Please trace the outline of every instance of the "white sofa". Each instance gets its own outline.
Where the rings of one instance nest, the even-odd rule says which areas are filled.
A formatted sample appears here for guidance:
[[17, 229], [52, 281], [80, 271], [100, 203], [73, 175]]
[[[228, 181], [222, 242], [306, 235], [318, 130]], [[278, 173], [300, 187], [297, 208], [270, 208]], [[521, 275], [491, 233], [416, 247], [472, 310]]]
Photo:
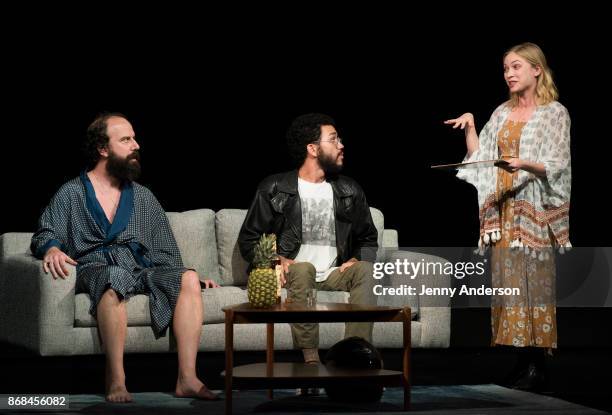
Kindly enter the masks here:
[[[20, 346], [43, 356], [97, 354], [102, 353], [96, 327], [96, 321], [89, 314], [89, 295], [75, 293], [75, 268], [71, 266], [69, 278], [56, 280], [42, 272], [41, 261], [33, 257], [29, 250], [31, 233], [8, 233], [0, 236], [0, 342]], [[237, 245], [238, 233], [247, 210], [225, 209], [215, 212], [207, 208], [179, 213], [167, 213], [186, 267], [195, 268], [200, 275], [217, 280], [222, 288], [202, 290], [204, 306], [204, 325], [200, 343], [200, 351], [222, 351], [224, 347], [224, 315], [221, 307], [246, 301], [247, 263], [241, 258]], [[413, 308], [412, 347], [448, 347], [450, 336], [450, 307], [446, 303], [428, 307], [420, 304], [418, 296], [379, 297], [379, 304], [394, 305], [408, 304]], [[176, 350], [170, 329], [166, 337], [155, 339], [150, 326], [148, 296], [138, 295], [128, 301], [128, 333], [125, 349], [127, 353], [167, 352]], [[379, 210], [371, 208], [373, 219], [379, 233], [379, 260], [408, 256], [418, 261], [423, 255], [398, 250], [397, 231], [384, 228], [384, 218]], [[234, 336], [235, 350], [265, 350], [265, 327], [261, 325], [237, 325]], [[385, 348], [400, 348], [402, 344], [401, 323], [375, 323], [373, 339], [375, 346]], [[320, 348], [327, 348], [344, 337], [344, 323], [320, 324]], [[275, 329], [275, 349], [280, 350], [293, 349], [288, 324], [276, 324]], [[319, 292], [318, 302], [347, 302], [348, 294], [343, 292]], [[440, 286], [447, 286], [451, 283], [445, 278], [434, 279], [428, 276], [429, 287], [434, 280]], [[399, 279], [389, 278], [387, 284], [399, 285]]]

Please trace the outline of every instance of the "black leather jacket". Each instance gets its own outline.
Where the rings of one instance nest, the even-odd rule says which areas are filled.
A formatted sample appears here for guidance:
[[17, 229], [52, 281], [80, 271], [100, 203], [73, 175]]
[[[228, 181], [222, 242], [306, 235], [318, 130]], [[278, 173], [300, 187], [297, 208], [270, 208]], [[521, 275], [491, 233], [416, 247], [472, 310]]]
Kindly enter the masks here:
[[[302, 242], [302, 223], [301, 202], [298, 192], [298, 171], [294, 171], [269, 176], [260, 183], [241, 229], [238, 240], [240, 251], [245, 260], [252, 263], [254, 247], [263, 233], [274, 233], [277, 237], [277, 254], [294, 260], [297, 255]], [[363, 190], [354, 180], [343, 175], [327, 181], [332, 185], [334, 200], [336, 245], [338, 257], [337, 262], [338, 266], [352, 258], [371, 262], [375, 262], [377, 247], [377, 234]]]

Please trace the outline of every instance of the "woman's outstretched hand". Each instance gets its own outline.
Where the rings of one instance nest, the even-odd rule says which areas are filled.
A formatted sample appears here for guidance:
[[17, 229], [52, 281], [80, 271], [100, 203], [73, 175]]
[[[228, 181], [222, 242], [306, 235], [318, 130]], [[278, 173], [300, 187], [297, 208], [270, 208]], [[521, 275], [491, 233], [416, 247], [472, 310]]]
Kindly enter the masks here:
[[464, 113], [464, 114], [455, 119], [451, 119], [444, 121], [444, 124], [448, 125], [452, 124], [454, 129], [458, 127], [462, 128], [460, 129], [465, 129], [466, 126], [473, 128], [475, 124], [474, 123], [474, 118], [473, 114], [469, 113]]

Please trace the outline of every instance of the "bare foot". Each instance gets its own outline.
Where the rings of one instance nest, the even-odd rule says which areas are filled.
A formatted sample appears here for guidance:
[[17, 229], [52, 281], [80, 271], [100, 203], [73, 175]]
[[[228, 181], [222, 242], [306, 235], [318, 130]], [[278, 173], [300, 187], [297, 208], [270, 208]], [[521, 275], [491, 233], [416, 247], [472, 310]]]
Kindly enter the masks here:
[[131, 394], [127, 390], [125, 384], [119, 383], [117, 384], [112, 384], [107, 390], [106, 401], [114, 403], [127, 403], [132, 402], [132, 398]]
[[197, 377], [193, 377], [192, 379], [178, 380], [176, 385], [175, 396], [182, 398], [195, 398], [205, 400], [216, 400], [220, 399], [217, 394], [210, 391]]

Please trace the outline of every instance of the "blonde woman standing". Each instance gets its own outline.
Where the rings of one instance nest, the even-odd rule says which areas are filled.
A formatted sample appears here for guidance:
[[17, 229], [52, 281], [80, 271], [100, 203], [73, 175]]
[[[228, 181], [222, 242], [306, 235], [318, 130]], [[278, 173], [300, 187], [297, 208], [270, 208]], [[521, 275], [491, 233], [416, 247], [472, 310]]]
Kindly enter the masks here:
[[492, 287], [518, 287], [522, 293], [518, 296], [494, 297], [492, 303], [492, 344], [516, 347], [519, 352], [519, 362], [510, 382], [515, 388], [532, 390], [541, 387], [544, 381], [544, 352], [557, 348], [557, 332], [555, 298], [555, 276], [554, 249], [561, 251], [571, 248], [569, 237], [569, 215], [571, 180], [570, 149], [570, 119], [567, 109], [557, 101], [558, 93], [542, 50], [534, 43], [524, 43], [508, 49], [503, 58], [504, 77], [511, 98], [496, 109], [482, 130], [477, 135], [473, 114], [467, 113], [444, 123], [464, 129], [467, 148], [466, 162], [504, 158], [509, 163], [498, 167], [459, 170], [458, 177], [474, 185], [478, 192], [480, 226], [479, 251], [492, 247]]

